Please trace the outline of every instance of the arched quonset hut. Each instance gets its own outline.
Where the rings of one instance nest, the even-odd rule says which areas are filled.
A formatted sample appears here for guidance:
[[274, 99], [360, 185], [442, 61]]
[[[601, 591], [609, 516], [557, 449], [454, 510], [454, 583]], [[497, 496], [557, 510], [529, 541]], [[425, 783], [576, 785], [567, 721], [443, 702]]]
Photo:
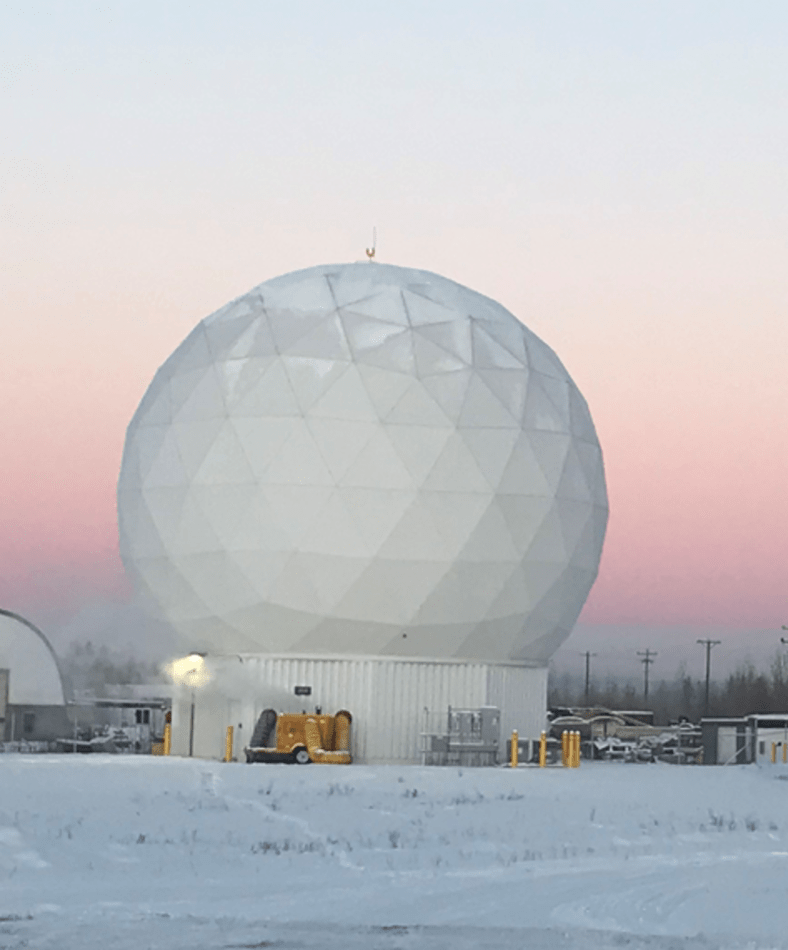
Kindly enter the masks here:
[[[133, 581], [183, 636], [184, 650], [204, 652], [214, 687], [210, 703], [216, 723], [197, 730], [195, 749], [220, 750], [224, 723], [242, 724], [246, 737], [260, 708], [283, 704], [298, 684], [312, 687], [309, 704], [352, 709], [358, 757], [370, 761], [414, 760], [424, 711], [491, 704], [502, 708], [501, 728], [537, 736], [545, 719], [547, 660], [571, 631], [597, 573], [607, 519], [607, 501], [601, 451], [586, 403], [555, 353], [498, 303], [435, 274], [387, 265], [363, 263], [315, 267], [266, 282], [202, 321], [158, 371], [128, 429], [118, 492], [121, 553]], [[175, 709], [176, 749], [183, 732]], [[220, 686], [232, 666], [234, 686]]]
[[6, 741], [26, 740], [30, 741], [49, 740], [69, 734], [69, 724], [66, 709], [63, 683], [56, 654], [45, 635], [28, 620], [8, 610], [0, 609], [0, 733]]

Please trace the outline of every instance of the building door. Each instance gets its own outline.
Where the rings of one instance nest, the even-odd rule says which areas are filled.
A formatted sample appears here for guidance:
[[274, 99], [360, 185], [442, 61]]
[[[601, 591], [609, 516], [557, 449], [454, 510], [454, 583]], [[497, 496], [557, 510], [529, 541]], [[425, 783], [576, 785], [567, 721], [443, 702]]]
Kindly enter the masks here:
[[717, 764], [732, 764], [738, 761], [744, 761], [744, 751], [738, 759], [736, 758], [738, 749], [737, 742], [737, 730], [735, 726], [720, 726], [718, 730], [717, 741]]

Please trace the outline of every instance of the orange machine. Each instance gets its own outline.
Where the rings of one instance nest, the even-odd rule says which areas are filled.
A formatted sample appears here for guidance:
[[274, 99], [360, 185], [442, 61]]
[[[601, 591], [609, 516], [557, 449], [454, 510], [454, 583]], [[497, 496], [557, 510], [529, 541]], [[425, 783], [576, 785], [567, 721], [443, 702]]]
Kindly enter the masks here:
[[278, 714], [272, 709], [266, 709], [260, 716], [254, 730], [250, 744], [245, 750], [247, 763], [260, 762], [294, 762], [298, 764], [306, 764], [310, 762], [330, 764], [350, 764], [350, 729], [352, 717], [348, 711], [340, 710], [333, 716], [318, 714]]

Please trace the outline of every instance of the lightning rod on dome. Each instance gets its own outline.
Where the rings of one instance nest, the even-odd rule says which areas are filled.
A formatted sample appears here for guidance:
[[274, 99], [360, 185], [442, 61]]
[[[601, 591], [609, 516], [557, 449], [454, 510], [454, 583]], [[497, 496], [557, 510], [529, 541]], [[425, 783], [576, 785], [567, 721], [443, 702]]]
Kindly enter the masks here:
[[373, 227], [373, 240], [371, 248], [366, 248], [366, 255], [371, 262], [374, 258], [376, 253], [376, 229], [377, 228]]

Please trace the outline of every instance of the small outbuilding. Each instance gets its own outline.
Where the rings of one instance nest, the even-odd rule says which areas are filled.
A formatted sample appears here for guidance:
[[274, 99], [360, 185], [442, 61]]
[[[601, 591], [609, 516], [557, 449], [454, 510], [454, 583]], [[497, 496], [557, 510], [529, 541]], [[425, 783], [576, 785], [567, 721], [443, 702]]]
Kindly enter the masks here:
[[704, 764], [717, 764], [721, 765], [755, 763], [788, 762], [788, 713], [756, 713], [743, 717], [718, 717], [701, 719], [701, 727]]
[[57, 656], [43, 632], [25, 618], [8, 610], [0, 609], [0, 737], [5, 742], [31, 742], [50, 741], [69, 732], [70, 726], [67, 713], [65, 690]]

